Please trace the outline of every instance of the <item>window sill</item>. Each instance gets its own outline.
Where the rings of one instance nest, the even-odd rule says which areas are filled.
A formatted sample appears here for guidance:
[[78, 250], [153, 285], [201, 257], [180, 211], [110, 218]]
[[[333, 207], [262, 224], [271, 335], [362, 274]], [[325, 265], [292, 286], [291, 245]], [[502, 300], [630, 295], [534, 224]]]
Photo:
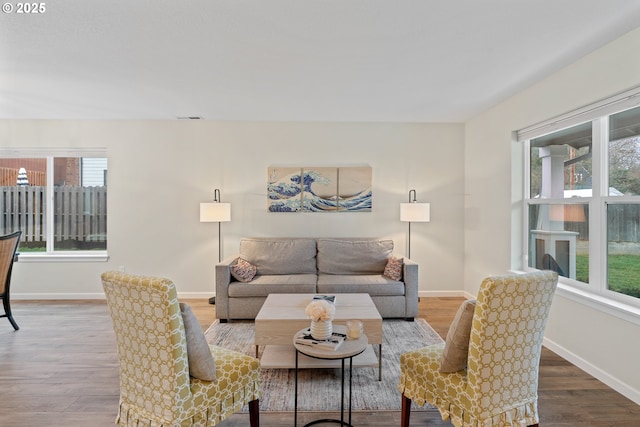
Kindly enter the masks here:
[[106, 252], [96, 253], [68, 253], [55, 253], [51, 254], [37, 253], [20, 253], [18, 257], [18, 263], [44, 262], [106, 262], [110, 258]]
[[[585, 291], [562, 281], [563, 277], [559, 277], [556, 293], [572, 301], [582, 304], [591, 308], [610, 315], [630, 322], [636, 325], [640, 325], [640, 307], [629, 304], [600, 295]], [[538, 270], [529, 269], [525, 271], [514, 269], [510, 272], [518, 274]]]
[[640, 308], [618, 301], [595, 294], [583, 291], [572, 286], [559, 281], [556, 293], [575, 302], [580, 303], [589, 307], [635, 324], [640, 326]]

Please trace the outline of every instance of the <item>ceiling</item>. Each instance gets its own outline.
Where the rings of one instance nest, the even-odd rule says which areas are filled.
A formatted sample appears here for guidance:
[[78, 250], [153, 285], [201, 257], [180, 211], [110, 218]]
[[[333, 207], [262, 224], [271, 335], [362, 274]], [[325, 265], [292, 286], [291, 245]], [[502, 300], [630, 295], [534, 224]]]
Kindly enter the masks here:
[[210, 120], [413, 122], [463, 122], [638, 26], [640, 22], [640, 0], [358, 0], [153, 0], [57, 0], [44, 3], [46, 10], [40, 14], [1, 13], [0, 18], [0, 119], [173, 119], [195, 115]]

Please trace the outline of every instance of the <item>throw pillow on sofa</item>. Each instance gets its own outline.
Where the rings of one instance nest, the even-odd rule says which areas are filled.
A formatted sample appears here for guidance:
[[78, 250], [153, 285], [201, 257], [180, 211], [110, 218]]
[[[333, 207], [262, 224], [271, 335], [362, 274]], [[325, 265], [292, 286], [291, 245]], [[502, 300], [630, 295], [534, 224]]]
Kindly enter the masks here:
[[238, 281], [246, 283], [251, 281], [255, 277], [257, 270], [256, 266], [241, 258], [239, 258], [236, 263], [231, 266], [231, 275]]
[[392, 280], [401, 281], [402, 275], [403, 259], [394, 256], [390, 256], [387, 261], [384, 271], [382, 275]]

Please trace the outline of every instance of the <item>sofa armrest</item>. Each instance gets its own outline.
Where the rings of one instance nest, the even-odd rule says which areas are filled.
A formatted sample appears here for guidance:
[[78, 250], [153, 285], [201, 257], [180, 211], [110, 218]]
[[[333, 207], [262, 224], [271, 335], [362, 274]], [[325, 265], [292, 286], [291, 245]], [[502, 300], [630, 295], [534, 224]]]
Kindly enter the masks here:
[[405, 286], [405, 298], [406, 302], [405, 313], [405, 318], [414, 318], [418, 316], [418, 263], [406, 257], [403, 260], [403, 278]]
[[216, 304], [216, 318], [221, 319], [229, 319], [229, 306], [228, 287], [231, 282], [236, 280], [231, 275], [231, 266], [235, 260], [239, 257], [239, 253], [226, 258], [220, 262], [215, 267], [216, 295], [215, 306]]

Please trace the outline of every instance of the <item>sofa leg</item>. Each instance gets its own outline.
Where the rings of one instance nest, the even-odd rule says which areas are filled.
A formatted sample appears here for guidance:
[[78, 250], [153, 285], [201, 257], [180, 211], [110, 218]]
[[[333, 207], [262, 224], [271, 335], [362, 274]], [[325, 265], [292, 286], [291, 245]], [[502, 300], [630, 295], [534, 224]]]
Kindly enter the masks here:
[[405, 318], [405, 321], [411, 322], [415, 321], [415, 318], [411, 317], [409, 318]]
[[404, 394], [402, 394], [401, 417], [401, 427], [409, 427], [410, 416], [411, 404], [411, 399], [407, 398]]
[[219, 322], [222, 323], [226, 323], [229, 321], [226, 319], [219, 319]]
[[259, 399], [255, 399], [257, 400], [250, 401], [249, 404], [250, 426], [253, 427], [259, 427]]

